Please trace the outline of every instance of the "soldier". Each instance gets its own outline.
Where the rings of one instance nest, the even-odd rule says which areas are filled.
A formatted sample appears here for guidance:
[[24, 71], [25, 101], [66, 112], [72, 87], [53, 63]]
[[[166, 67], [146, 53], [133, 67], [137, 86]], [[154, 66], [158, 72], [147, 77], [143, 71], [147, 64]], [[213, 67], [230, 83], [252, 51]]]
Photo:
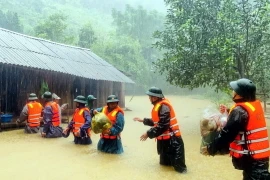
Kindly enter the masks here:
[[112, 125], [111, 129], [107, 129], [101, 133], [99, 142], [98, 143], [98, 150], [107, 153], [118, 154], [123, 153], [123, 148], [121, 140], [120, 133], [123, 131], [125, 122], [124, 119], [124, 113], [122, 109], [118, 106], [119, 100], [117, 96], [115, 95], [109, 95], [107, 99], [107, 105], [103, 107], [95, 109], [94, 111], [94, 115], [95, 114], [99, 112], [103, 112], [108, 118], [111, 121]]
[[141, 119], [137, 117], [134, 118], [134, 121], [143, 122], [144, 125], [153, 126], [145, 133], [140, 137], [140, 141], [145, 141], [148, 137], [151, 139], [156, 137], [157, 143], [157, 150], [160, 157], [160, 164], [167, 166], [173, 166], [175, 170], [180, 173], [187, 173], [187, 168], [185, 162], [185, 158], [184, 143], [182, 139], [181, 134], [176, 115], [173, 108], [171, 104], [164, 96], [161, 89], [156, 87], [151, 87], [146, 93], [149, 97], [150, 102], [153, 104], [152, 114], [152, 118], [147, 118]]
[[[251, 80], [243, 78], [236, 81], [229, 82], [232, 89], [233, 100], [235, 103], [229, 112], [228, 120], [226, 125], [212, 143], [202, 149], [204, 155], [211, 155], [213, 156], [226, 145], [230, 144], [230, 153], [234, 167], [239, 170], [243, 170], [243, 180], [270, 180], [270, 175], [268, 171], [270, 151], [267, 127], [262, 106], [259, 100], [256, 99], [256, 86]], [[220, 110], [224, 112], [225, 108], [224, 106]]]
[[96, 98], [92, 95], [88, 95], [87, 99], [86, 103], [87, 101], [86, 105], [90, 111], [91, 118], [92, 117], [94, 116], [93, 111], [93, 105], [94, 101], [98, 98]]
[[37, 101], [38, 99], [35, 93], [31, 93], [28, 98], [28, 101], [26, 105], [24, 106], [22, 111], [21, 111], [19, 119], [15, 122], [18, 123], [18, 124], [23, 122], [26, 121], [26, 124], [24, 132], [27, 133], [38, 133], [40, 128], [40, 123], [42, 108], [43, 108], [41, 104], [38, 102]]
[[58, 107], [57, 103], [53, 102], [52, 99], [52, 93], [47, 91], [42, 96], [42, 97], [45, 101], [45, 106], [43, 112], [43, 118], [44, 126], [41, 134], [43, 138], [44, 137], [49, 138], [53, 138], [62, 137], [62, 133], [63, 131], [62, 127], [58, 126], [60, 125], [60, 120]]
[[89, 109], [85, 106], [86, 102], [86, 98], [84, 96], [80, 95], [74, 99], [74, 102], [76, 102], [76, 109], [73, 115], [73, 118], [66, 129], [63, 132], [63, 136], [67, 138], [71, 130], [72, 131], [74, 136], [74, 143], [77, 144], [87, 145], [92, 143], [91, 137], [90, 134], [91, 122], [91, 118]]

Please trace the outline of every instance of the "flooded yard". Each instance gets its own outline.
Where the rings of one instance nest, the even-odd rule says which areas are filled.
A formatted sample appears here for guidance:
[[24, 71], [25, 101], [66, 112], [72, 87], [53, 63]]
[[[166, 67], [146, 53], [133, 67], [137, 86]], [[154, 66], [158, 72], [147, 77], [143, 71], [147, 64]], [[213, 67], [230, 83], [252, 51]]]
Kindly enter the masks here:
[[[125, 111], [125, 128], [121, 135], [124, 148], [124, 153], [120, 155], [114, 155], [102, 153], [97, 151], [97, 143], [100, 135], [92, 133], [93, 144], [86, 146], [77, 145], [73, 144], [73, 135], [68, 138], [48, 139], [41, 138], [39, 134], [24, 134], [22, 129], [10, 131], [5, 131], [0, 134], [0, 163], [0, 179], [7, 180], [11, 179], [15, 180], [19, 179], [36, 180], [48, 180], [96, 179], [114, 179], [121, 180], [132, 179], [136, 180], [153, 179], [160, 179], [205, 180], [214, 180], [218, 179], [227, 180], [238, 180], [242, 178], [242, 172], [234, 169], [231, 163], [231, 159], [228, 155], [211, 157], [207, 157], [203, 156], [199, 153], [200, 141], [199, 122], [203, 111], [206, 107], [212, 105], [210, 101], [189, 96], [168, 96], [174, 107], [178, 118], [185, 146], [186, 162], [188, 169], [188, 174], [180, 174], [174, 171], [173, 167], [164, 167], [159, 165], [159, 157], [156, 151], [156, 141], [148, 139], [144, 142], [140, 142], [139, 138], [149, 127], [132, 120], [135, 116], [142, 117], [149, 117], [152, 107], [147, 96], [134, 96], [130, 102], [131, 97], [126, 97], [126, 106], [132, 111]], [[63, 123], [63, 128], [67, 125]]]

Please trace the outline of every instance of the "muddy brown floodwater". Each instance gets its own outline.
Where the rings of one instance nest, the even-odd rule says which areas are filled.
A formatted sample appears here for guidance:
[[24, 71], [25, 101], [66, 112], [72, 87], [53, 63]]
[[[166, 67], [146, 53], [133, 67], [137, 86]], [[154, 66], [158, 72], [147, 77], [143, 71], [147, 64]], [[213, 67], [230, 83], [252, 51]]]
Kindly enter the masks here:
[[[142, 117], [149, 117], [152, 107], [147, 96], [134, 96], [130, 102], [131, 96], [126, 96], [126, 106], [133, 111], [125, 111], [125, 127], [121, 136], [124, 148], [124, 153], [120, 155], [114, 155], [102, 153], [97, 151], [97, 143], [100, 135], [92, 134], [93, 144], [88, 146], [74, 145], [72, 134], [69, 138], [49, 139], [43, 139], [37, 134], [28, 135], [23, 133], [23, 129], [17, 130], [0, 132], [0, 180], [81, 180], [85, 179], [100, 180], [110, 179], [119, 180], [145, 180], [149, 179], [156, 180], [178, 179], [185, 180], [237, 180], [242, 179], [242, 172], [234, 169], [231, 163], [231, 159], [228, 155], [211, 157], [202, 156], [199, 152], [200, 143], [199, 122], [204, 108], [213, 104], [209, 100], [201, 99], [190, 96], [168, 96], [175, 109], [179, 122], [185, 146], [186, 162], [188, 169], [188, 174], [180, 174], [174, 171], [172, 167], [164, 167], [159, 165], [159, 157], [156, 151], [156, 141], [148, 139], [144, 142], [139, 141], [139, 137], [149, 128], [139, 123], [132, 120], [135, 116]], [[63, 124], [64, 128], [67, 125]]]

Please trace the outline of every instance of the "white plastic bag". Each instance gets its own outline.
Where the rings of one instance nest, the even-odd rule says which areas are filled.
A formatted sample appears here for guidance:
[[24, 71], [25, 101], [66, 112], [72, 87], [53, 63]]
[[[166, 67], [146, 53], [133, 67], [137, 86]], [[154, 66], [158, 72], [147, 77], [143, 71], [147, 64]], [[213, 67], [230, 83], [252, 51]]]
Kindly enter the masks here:
[[[211, 107], [209, 107], [205, 109], [202, 114], [202, 118], [200, 122], [200, 128], [202, 139], [200, 148], [206, 146], [214, 140], [220, 130], [226, 125], [227, 119], [227, 114], [221, 114], [218, 109]], [[202, 149], [200, 149], [201, 151], [202, 154]]]

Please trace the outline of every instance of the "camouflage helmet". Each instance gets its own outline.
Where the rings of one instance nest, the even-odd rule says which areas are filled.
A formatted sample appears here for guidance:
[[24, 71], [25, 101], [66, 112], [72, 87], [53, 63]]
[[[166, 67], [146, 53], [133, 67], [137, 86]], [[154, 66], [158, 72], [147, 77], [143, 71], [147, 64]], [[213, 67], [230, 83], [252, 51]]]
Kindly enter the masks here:
[[107, 98], [107, 103], [115, 102], [119, 102], [119, 100], [117, 96], [115, 95], [109, 95]]
[[234, 81], [230, 82], [230, 85], [233, 90], [239, 95], [244, 98], [250, 99], [249, 98], [255, 97], [256, 91], [256, 87], [254, 83], [251, 80], [244, 78], [240, 79], [236, 80], [238, 81]]
[[74, 102], [77, 102], [82, 104], [86, 104], [86, 100], [85, 96], [79, 95], [74, 99]]
[[91, 100], [96, 100], [97, 98], [92, 95], [88, 95], [87, 99], [88, 101]]
[[161, 98], [164, 98], [164, 96], [161, 89], [156, 87], [151, 87], [146, 93], [147, 95]]
[[52, 98], [52, 93], [48, 91], [46, 91], [42, 96], [43, 99], [47, 100], [51, 100]]
[[37, 100], [38, 99], [36, 94], [34, 93], [30, 93], [28, 97], [29, 102], [30, 101], [33, 100]]

